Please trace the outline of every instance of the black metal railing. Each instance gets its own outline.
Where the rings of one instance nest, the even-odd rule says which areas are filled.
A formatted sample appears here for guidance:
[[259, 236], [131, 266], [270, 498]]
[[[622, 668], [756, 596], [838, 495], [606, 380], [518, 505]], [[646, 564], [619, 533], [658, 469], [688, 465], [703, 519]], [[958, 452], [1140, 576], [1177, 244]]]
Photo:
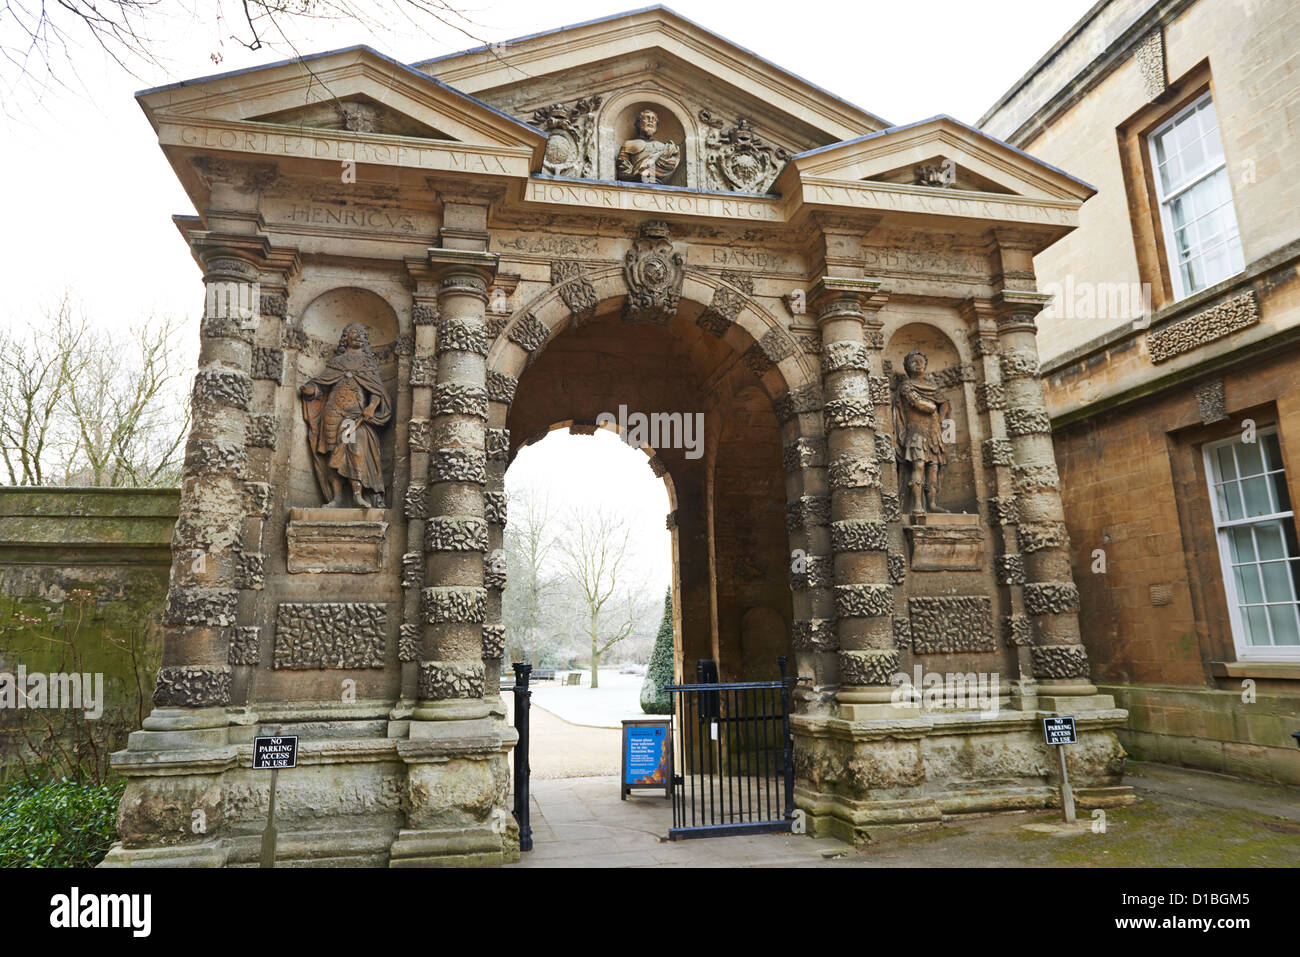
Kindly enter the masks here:
[[697, 675], [711, 680], [665, 687], [673, 695], [678, 769], [673, 780], [673, 825], [669, 833], [670, 839], [790, 831], [794, 814], [793, 790], [794, 782], [792, 741], [790, 727], [790, 691], [797, 679], [786, 677], [787, 658], [779, 657], [780, 681], [719, 683], [713, 662], [700, 662]]
[[533, 847], [532, 833], [529, 818], [529, 780], [530, 776], [529, 753], [529, 717], [531, 696], [529, 681], [532, 665], [514, 662], [515, 685], [500, 690], [514, 693], [513, 711], [514, 724], [519, 736], [513, 752], [513, 789], [514, 795], [513, 814], [518, 824], [520, 851], [530, 851]]

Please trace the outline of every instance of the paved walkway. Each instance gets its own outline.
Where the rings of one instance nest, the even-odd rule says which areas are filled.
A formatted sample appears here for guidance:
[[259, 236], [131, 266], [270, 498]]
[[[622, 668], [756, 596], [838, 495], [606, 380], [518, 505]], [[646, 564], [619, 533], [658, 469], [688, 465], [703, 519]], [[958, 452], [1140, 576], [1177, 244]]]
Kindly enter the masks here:
[[1247, 866], [1300, 867], [1300, 789], [1249, 782], [1220, 775], [1158, 765], [1131, 763], [1128, 779], [1141, 799], [1135, 807], [1106, 811], [1105, 831], [1034, 829], [1060, 821], [1059, 810], [955, 818], [936, 829], [853, 849], [834, 840], [777, 834], [667, 842], [672, 809], [663, 796], [644, 791], [620, 802], [617, 775], [576, 778], [542, 778], [534, 774], [531, 805], [535, 847], [515, 867], [762, 867], [861, 866], [1074, 867]]

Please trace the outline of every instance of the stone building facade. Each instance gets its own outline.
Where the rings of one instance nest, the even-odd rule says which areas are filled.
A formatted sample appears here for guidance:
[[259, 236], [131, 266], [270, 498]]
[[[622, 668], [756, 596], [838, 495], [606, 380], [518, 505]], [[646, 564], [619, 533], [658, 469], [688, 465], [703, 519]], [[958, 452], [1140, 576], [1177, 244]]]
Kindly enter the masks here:
[[[669, 485], [678, 674], [709, 657], [727, 679], [763, 674], [777, 653], [792, 654], [801, 677], [795, 718], [796, 799], [813, 832], [860, 840], [879, 828], [932, 824], [946, 813], [1046, 806], [1058, 800], [1055, 757], [1043, 743], [1039, 717], [1064, 711], [1080, 717], [1071, 777], [1084, 807], [1124, 803], [1122, 711], [1090, 681], [1038, 358], [1033, 258], [1076, 228], [1089, 185], [946, 116], [898, 128], [657, 7], [407, 67], [363, 46], [147, 91], [138, 98], [198, 214], [175, 219], [203, 274], [207, 296], [155, 708], [114, 762], [129, 780], [120, 815], [121, 841], [105, 863], [240, 864], [255, 860], [268, 797], [266, 777], [248, 770], [254, 734], [299, 734], [300, 767], [280, 777], [276, 817], [287, 862], [412, 865], [502, 862], [518, 852], [508, 805], [508, 756], [515, 739], [499, 700], [505, 471], [518, 448], [556, 428], [588, 433], [616, 409], [705, 414], [705, 455], [646, 445], [647, 465]], [[914, 514], [900, 464], [894, 412], [920, 352], [915, 393], [933, 395], [934, 456], [945, 463], [919, 485], [933, 507]], [[977, 705], [942, 676], [1000, 678]], [[901, 680], [940, 676], [921, 708], [899, 698]]]
[[1285, 0], [1143, 2], [1099, 2], [979, 123], [988, 132], [1050, 161], [1065, 162], [1100, 190], [1084, 211], [1079, 230], [1034, 258], [1040, 286], [1058, 297], [1038, 318], [1047, 406], [1052, 419], [1085, 639], [1098, 683], [1131, 712], [1124, 744], [1139, 757], [1293, 784], [1300, 783], [1300, 752], [1292, 735], [1300, 729], [1300, 572], [1293, 507], [1300, 485], [1300, 183], [1290, 170], [1300, 134], [1286, 119], [1300, 107], [1295, 38], [1300, 31], [1300, 9]]

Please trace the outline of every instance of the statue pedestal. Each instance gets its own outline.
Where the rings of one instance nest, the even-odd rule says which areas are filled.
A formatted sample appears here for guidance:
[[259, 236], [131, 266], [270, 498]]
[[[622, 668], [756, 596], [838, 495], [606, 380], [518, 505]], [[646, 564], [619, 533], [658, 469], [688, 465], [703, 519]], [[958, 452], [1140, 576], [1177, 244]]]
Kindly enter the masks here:
[[917, 571], [983, 570], [984, 566], [984, 534], [977, 514], [922, 513], [903, 514], [902, 522], [911, 547], [910, 570]]
[[318, 508], [290, 508], [287, 529], [287, 572], [292, 573], [365, 573], [383, 571], [386, 567], [387, 537], [387, 510], [375, 508]]

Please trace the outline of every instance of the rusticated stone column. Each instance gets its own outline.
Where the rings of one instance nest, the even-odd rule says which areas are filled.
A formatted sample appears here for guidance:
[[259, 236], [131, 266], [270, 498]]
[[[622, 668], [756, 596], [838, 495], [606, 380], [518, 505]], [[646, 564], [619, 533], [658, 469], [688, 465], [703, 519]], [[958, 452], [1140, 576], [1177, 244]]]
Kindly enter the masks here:
[[[233, 672], [228, 660], [231, 634], [235, 627], [241, 577], [245, 572], [240, 539], [246, 514], [262, 515], [267, 487], [247, 484], [248, 438], [252, 387], [253, 341], [259, 318], [258, 266], [263, 250], [258, 240], [200, 234], [193, 242], [203, 263], [206, 298], [198, 363], [192, 394], [192, 424], [184, 458], [180, 510], [173, 541], [173, 568], [164, 614], [164, 644], [154, 697], [155, 708], [142, 724], [146, 732], [169, 732], [221, 727], [228, 723], [224, 708], [230, 704]], [[160, 742], [145, 735], [132, 742], [141, 748], [158, 747]]]
[[814, 383], [793, 390], [775, 400], [774, 407], [784, 437], [783, 458], [786, 472], [787, 522], [791, 552], [790, 576], [793, 614], [792, 644], [799, 674], [812, 678], [812, 687], [801, 685], [794, 690], [796, 700], [811, 700], [821, 694], [822, 687], [833, 687], [838, 681], [833, 593], [833, 569], [829, 530], [830, 500], [827, 478], [827, 444], [821, 419], [823, 402], [819, 385]]
[[880, 466], [871, 379], [870, 353], [867, 343], [867, 301], [879, 290], [880, 281], [827, 276], [815, 283], [812, 296], [822, 337], [822, 369], [830, 499], [830, 532], [834, 582], [833, 589], [841, 689], [838, 696], [842, 705], [889, 704], [893, 690], [889, 679], [899, 668], [893, 633], [894, 596], [888, 569], [889, 532], [880, 490]]
[[1051, 427], [1041, 384], [1034, 317], [1051, 296], [1034, 292], [1006, 289], [993, 296], [1002, 355], [1000, 361], [1005, 422], [1015, 494], [1019, 553], [1016, 574], [1023, 576], [1023, 603], [1031, 623], [1032, 639], [1030, 654], [1041, 707], [1054, 711], [1053, 696], [1095, 695], [1097, 690], [1089, 678], [1089, 666], [1078, 624], [1079, 592], [1073, 581], [1068, 551], [1069, 545], [1052, 442]]
[[1020, 519], [1015, 487], [1012, 446], [1007, 433], [1007, 401], [1000, 360], [1002, 353], [993, 303], [988, 298], [970, 298], [961, 303], [961, 312], [970, 327], [969, 340], [977, 367], [976, 411], [986, 417], [988, 433], [981, 447], [983, 465], [992, 475], [988, 505], [989, 524], [1001, 546], [997, 564], [998, 584], [1007, 588], [1002, 630], [1004, 642], [1015, 649], [1017, 673], [1011, 680], [1012, 704], [1020, 710], [1036, 710], [1037, 702], [1030, 647], [1032, 627], [1024, 608], [1025, 573], [1017, 532]]
[[425, 521], [426, 585], [421, 599], [424, 628], [412, 738], [421, 736], [418, 722], [487, 718], [490, 708], [485, 700], [484, 631], [487, 609], [485, 567], [488, 551], [486, 428], [487, 406], [485, 317], [489, 283], [496, 267], [496, 254], [472, 250], [431, 250], [430, 261], [440, 277], [438, 293], [439, 316], [435, 364], [412, 370], [412, 386], [432, 385], [428, 482], [428, 517]]

